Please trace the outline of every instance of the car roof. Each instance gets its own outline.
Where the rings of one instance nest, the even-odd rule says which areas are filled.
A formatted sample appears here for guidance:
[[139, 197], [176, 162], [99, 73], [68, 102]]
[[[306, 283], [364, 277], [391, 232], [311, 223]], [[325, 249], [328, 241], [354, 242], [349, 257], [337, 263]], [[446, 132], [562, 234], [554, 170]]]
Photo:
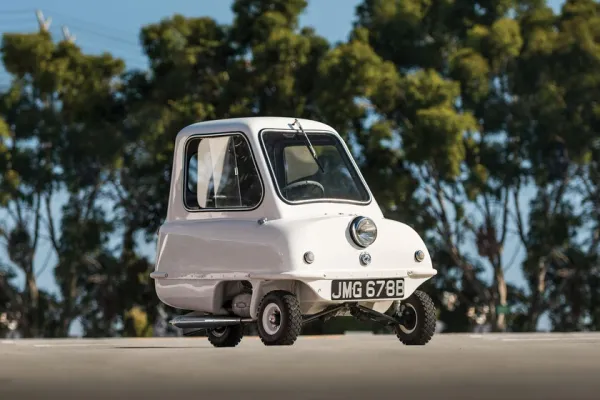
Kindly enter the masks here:
[[336, 132], [331, 126], [317, 121], [306, 119], [291, 117], [273, 117], [255, 116], [253, 117], [222, 119], [205, 121], [194, 123], [183, 128], [177, 135], [177, 139], [183, 139], [191, 135], [200, 135], [204, 134], [208, 135], [218, 133], [241, 131], [251, 135], [257, 135], [262, 129], [278, 129], [287, 130], [294, 129], [290, 126], [297, 118], [303, 129], [308, 131], [311, 130]]

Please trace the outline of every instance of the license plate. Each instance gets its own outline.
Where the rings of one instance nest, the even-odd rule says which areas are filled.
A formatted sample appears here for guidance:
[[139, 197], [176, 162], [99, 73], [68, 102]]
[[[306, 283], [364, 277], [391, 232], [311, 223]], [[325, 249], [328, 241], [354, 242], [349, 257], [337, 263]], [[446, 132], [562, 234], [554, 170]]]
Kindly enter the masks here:
[[355, 300], [374, 299], [397, 298], [403, 297], [404, 291], [404, 278], [396, 278], [392, 279], [375, 279], [353, 280], [332, 280], [331, 295], [332, 300]]

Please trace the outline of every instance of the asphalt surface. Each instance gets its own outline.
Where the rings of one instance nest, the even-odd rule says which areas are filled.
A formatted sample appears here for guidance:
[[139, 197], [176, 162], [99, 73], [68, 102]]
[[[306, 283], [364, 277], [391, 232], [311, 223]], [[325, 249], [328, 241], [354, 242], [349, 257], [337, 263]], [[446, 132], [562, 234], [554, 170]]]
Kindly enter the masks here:
[[425, 347], [406, 347], [391, 335], [356, 335], [325, 337], [300, 337], [292, 347], [265, 347], [256, 337], [246, 337], [237, 348], [215, 349], [203, 338], [174, 338], [90, 340], [0, 341], [0, 400], [38, 399], [173, 399], [177, 398], [214, 399], [376, 399], [380, 397], [404, 399], [540, 399], [551, 400], [600, 399], [600, 333], [577, 334], [469, 335], [437, 335]]

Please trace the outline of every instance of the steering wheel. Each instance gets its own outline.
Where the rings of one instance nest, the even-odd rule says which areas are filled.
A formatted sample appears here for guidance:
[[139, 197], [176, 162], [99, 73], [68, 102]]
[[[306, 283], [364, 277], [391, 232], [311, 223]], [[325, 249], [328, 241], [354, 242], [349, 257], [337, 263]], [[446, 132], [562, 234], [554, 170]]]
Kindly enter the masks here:
[[304, 186], [313, 186], [318, 188], [321, 192], [321, 196], [324, 196], [325, 192], [323, 185], [318, 182], [310, 180], [301, 180], [303, 181], [298, 181], [290, 184], [286, 186], [281, 190], [285, 192], [289, 190]]

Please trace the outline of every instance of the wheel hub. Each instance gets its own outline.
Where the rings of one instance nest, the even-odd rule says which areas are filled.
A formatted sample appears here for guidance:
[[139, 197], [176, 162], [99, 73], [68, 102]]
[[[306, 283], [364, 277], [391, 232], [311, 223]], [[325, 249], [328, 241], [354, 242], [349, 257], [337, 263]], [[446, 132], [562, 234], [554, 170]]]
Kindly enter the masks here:
[[413, 333], [417, 326], [418, 319], [416, 310], [412, 304], [401, 304], [398, 309], [398, 315], [402, 321], [399, 326], [401, 331], [407, 334]]
[[266, 332], [270, 335], [274, 335], [279, 331], [281, 324], [281, 310], [277, 304], [272, 303], [267, 305], [264, 311], [262, 321], [263, 327]]
[[220, 327], [212, 330], [212, 334], [217, 337], [222, 337], [227, 331], [227, 327]]

